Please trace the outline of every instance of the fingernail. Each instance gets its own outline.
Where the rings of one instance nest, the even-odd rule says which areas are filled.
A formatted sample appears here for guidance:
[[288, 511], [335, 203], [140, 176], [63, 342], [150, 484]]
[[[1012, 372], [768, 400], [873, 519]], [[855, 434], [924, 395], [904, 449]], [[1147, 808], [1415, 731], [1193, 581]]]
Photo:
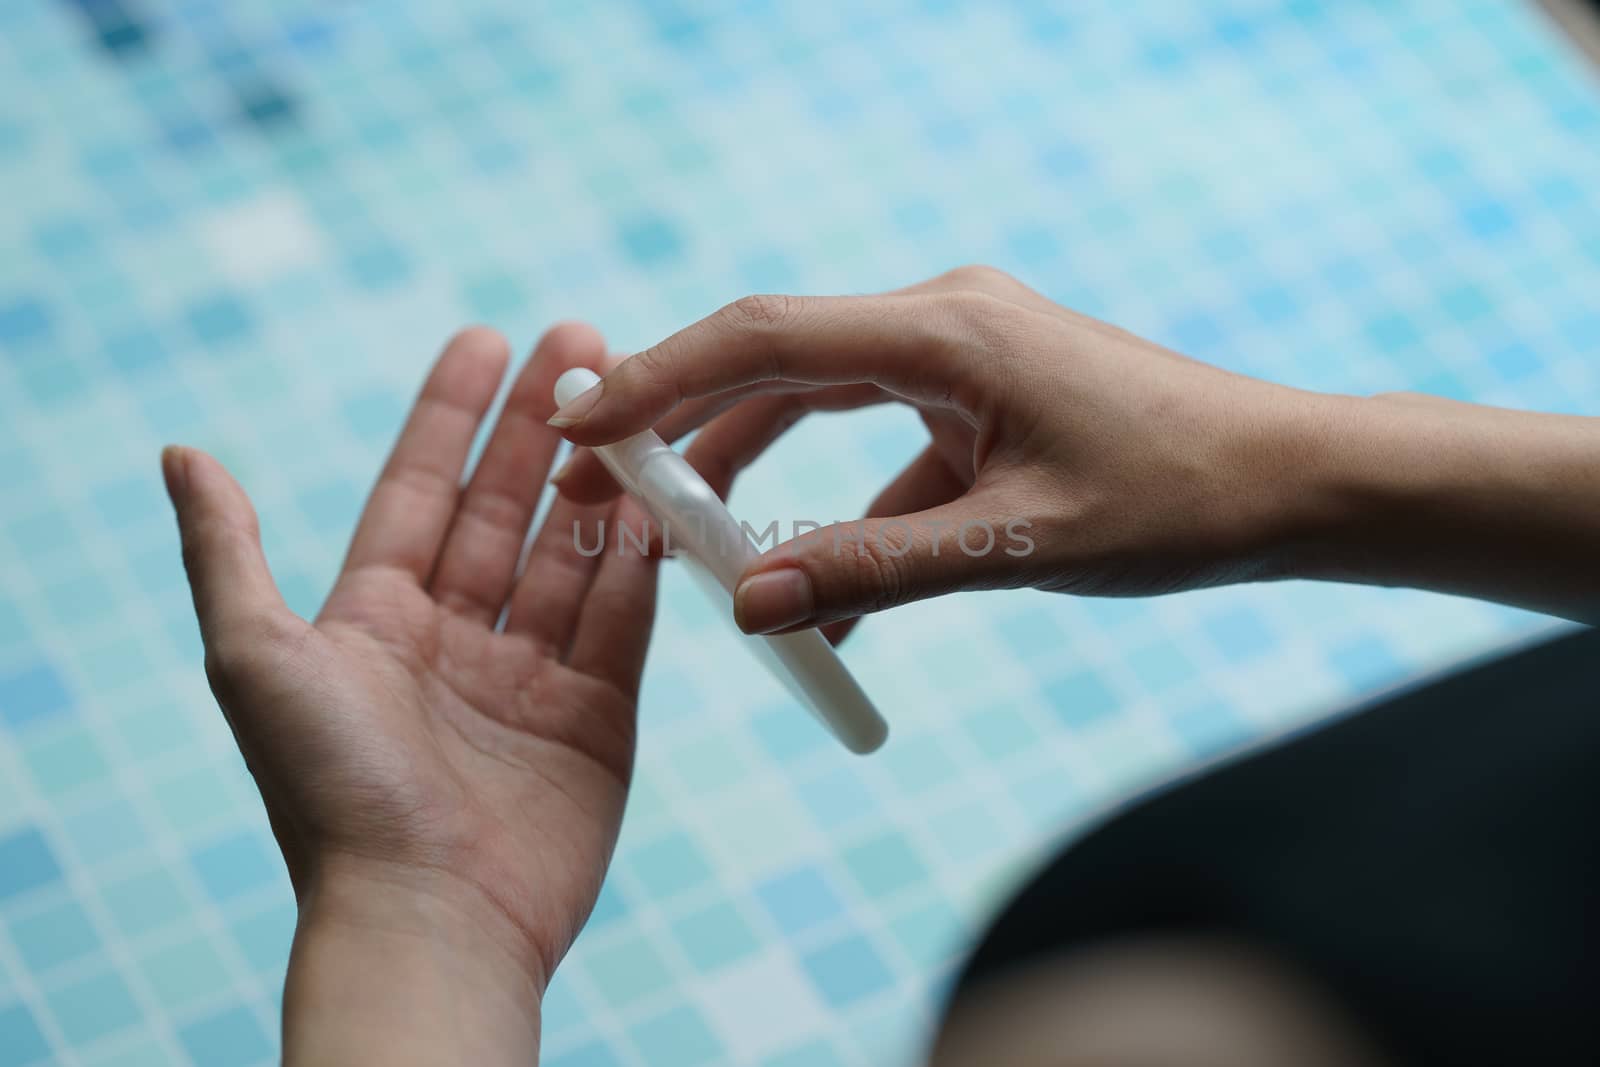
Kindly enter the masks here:
[[182, 446], [168, 445], [162, 449], [160, 462], [169, 497], [175, 498], [186, 491], [188, 478], [186, 458]]
[[598, 402], [601, 396], [603, 383], [598, 383], [556, 411], [547, 424], [561, 430], [575, 425], [583, 420]]
[[810, 618], [814, 610], [814, 594], [808, 576], [799, 568], [785, 567], [752, 576], [739, 584], [735, 596], [735, 614], [740, 629], [750, 634], [768, 634], [797, 625]]
[[552, 484], [559, 485], [564, 479], [570, 475], [576, 466], [579, 454], [575, 449], [561, 464], [549, 480]]

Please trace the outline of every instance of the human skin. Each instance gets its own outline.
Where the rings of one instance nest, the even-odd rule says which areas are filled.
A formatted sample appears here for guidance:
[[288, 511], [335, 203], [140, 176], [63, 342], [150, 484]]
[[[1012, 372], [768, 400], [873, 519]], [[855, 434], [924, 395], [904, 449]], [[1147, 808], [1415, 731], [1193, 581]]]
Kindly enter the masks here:
[[464, 489], [459, 484], [472, 441], [508, 365], [507, 344], [490, 330], [469, 328], [451, 341], [429, 377], [364, 511], [341, 573], [314, 624], [291, 613], [278, 594], [260, 548], [255, 514], [243, 491], [215, 460], [192, 449], [170, 448], [162, 457], [205, 644], [207, 674], [260, 790], [297, 896], [299, 913], [284, 998], [284, 1057], [286, 1064], [530, 1064], [537, 1061], [540, 999], [551, 973], [591, 910], [616, 839], [633, 761], [636, 696], [653, 614], [656, 561], [637, 552], [586, 559], [574, 547], [573, 522], [641, 521], [626, 502], [589, 507], [558, 501], [519, 569], [523, 541], [559, 439], [548, 425], [553, 381], [571, 365], [604, 369], [605, 344], [591, 328], [567, 324], [548, 333], [514, 384], [490, 440]]
[[[1600, 618], [1600, 419], [1519, 412], [1408, 394], [1364, 398], [1314, 393], [1228, 373], [1061, 307], [1001, 272], [976, 266], [885, 295], [854, 297], [750, 296], [620, 363], [601, 384], [559, 411], [552, 422], [577, 445], [605, 444], [652, 425], [668, 439], [699, 430], [685, 453], [718, 490], [808, 412], [898, 401], [916, 409], [931, 432], [928, 447], [869, 505], [864, 530], [851, 538], [812, 533], [769, 550], [746, 571], [736, 593], [736, 620], [749, 633], [774, 633], [822, 625], [836, 638], [858, 616], [957, 590], [1023, 585], [1075, 594], [1140, 596], [1232, 582], [1295, 577], [1425, 588], [1501, 601], [1586, 622]], [[974, 557], [958, 549], [954, 533], [970, 522], [1000, 529], [1020, 518], [1036, 548], [1023, 559], [998, 549]], [[556, 475], [563, 496], [591, 502], [610, 498], [617, 488], [587, 451]]]
[[[301, 907], [283, 1005], [286, 1063], [535, 1063], [541, 996], [593, 904], [616, 838], [633, 759], [635, 702], [653, 611], [656, 561], [635, 551], [588, 559], [576, 550], [572, 523], [644, 522], [585, 451], [557, 480], [562, 493], [523, 562], [518, 557], [561, 432], [582, 445], [606, 443], [654, 424], [671, 438], [703, 426], [687, 454], [719, 490], [802, 414], [892, 401], [912, 404], [930, 428], [930, 444], [868, 509], [875, 521], [900, 516], [918, 533], [906, 554], [876, 554], [889, 539], [802, 539], [769, 551], [745, 574], [736, 603], [740, 625], [757, 632], [827, 624], [835, 636], [858, 615], [955, 590], [1024, 584], [1072, 593], [1142, 595], [1223, 582], [1294, 576], [1412, 585], [1497, 599], [1588, 621], [1600, 605], [1600, 420], [1509, 412], [1410, 396], [1328, 397], [1228, 374], [1065, 310], [997, 272], [971, 268], [880, 298], [748, 298], [631, 359], [609, 360], [599, 334], [578, 324], [554, 328], [538, 345], [464, 490], [461, 471], [509, 360], [503, 340], [480, 328], [456, 336], [431, 374], [366, 507], [336, 586], [313, 624], [292, 615], [272, 584], [249, 499], [214, 459], [187, 448], [163, 453], [213, 687], [261, 792]], [[932, 551], [940, 533], [971, 519], [1026, 520], [1038, 550], [1025, 557]], [[600, 390], [555, 414], [549, 399], [556, 376], [579, 364], [607, 373]]]

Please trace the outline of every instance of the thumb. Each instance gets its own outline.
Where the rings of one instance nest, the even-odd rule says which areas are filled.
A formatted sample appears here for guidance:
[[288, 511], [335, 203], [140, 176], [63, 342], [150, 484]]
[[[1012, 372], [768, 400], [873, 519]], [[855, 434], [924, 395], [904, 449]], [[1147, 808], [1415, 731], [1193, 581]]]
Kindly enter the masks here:
[[1023, 585], [1027, 558], [1035, 548], [1024, 520], [999, 517], [994, 509], [983, 508], [972, 493], [946, 505], [894, 518], [872, 518], [820, 528], [776, 547], [747, 569], [735, 591], [735, 618], [741, 630], [754, 634], [782, 633], [821, 625], [960, 590]]
[[171, 445], [161, 455], [164, 480], [177, 517], [184, 562], [204, 643], [212, 656], [236, 642], [249, 643], [267, 636], [267, 628], [291, 616], [272, 578], [261, 547], [257, 516], [243, 489], [215, 459], [197, 450]]

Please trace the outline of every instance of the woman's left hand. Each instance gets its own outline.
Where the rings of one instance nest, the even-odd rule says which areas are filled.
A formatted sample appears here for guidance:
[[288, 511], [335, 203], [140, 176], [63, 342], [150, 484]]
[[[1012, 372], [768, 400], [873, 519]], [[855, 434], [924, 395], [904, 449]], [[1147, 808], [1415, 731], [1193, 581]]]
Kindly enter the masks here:
[[634, 551], [585, 557], [575, 546], [576, 522], [592, 547], [598, 521], [643, 522], [628, 502], [586, 507], [559, 498], [523, 561], [523, 544], [560, 437], [548, 426], [555, 378], [573, 365], [605, 370], [604, 341], [588, 326], [564, 325], [549, 331], [518, 378], [466, 487], [460, 481], [475, 436], [509, 362], [506, 342], [489, 329], [471, 328], [454, 337], [433, 369], [366, 505], [340, 575], [314, 624], [293, 615], [279, 595], [262, 552], [255, 513], [244, 492], [216, 461], [195, 450], [171, 448], [162, 457], [205, 644], [207, 674], [262, 795], [302, 910], [285, 998], [285, 1057], [290, 1062], [534, 1062], [542, 990], [593, 906], [618, 833], [635, 748], [635, 703], [654, 610], [656, 561]]

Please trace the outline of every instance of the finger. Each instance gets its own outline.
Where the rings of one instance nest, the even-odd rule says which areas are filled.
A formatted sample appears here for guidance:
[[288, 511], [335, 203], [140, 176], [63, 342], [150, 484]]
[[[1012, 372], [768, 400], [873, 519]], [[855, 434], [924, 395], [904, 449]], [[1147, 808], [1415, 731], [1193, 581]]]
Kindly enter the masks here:
[[847, 639], [861, 621], [860, 615], [835, 622], [822, 625], [817, 628], [831, 645], [837, 646]]
[[970, 492], [956, 501], [915, 513], [830, 526], [784, 543], [761, 557], [742, 577], [735, 593], [735, 618], [745, 633], [782, 633], [830, 623], [963, 589], [997, 588], [1024, 584], [1030, 577], [1025, 558], [1032, 549], [1008, 529], [1004, 510], [985, 500], [982, 493]]
[[[584, 601], [569, 660], [570, 667], [612, 684], [631, 697], [637, 696], [654, 620], [659, 558], [636, 550], [632, 541], [620, 540], [614, 548], [609, 545]], [[624, 497], [615, 507], [613, 521], [640, 534], [648, 521], [645, 512], [633, 501]]]
[[720, 496], [726, 498], [736, 477], [780, 437], [811, 412], [851, 410], [894, 399], [875, 385], [860, 384], [825, 388], [814, 392], [782, 394], [752, 398], [716, 418], [704, 427], [685, 451], [685, 457]]
[[[673, 410], [653, 426], [654, 431], [670, 444], [737, 409], [748, 400], [761, 396], [806, 394], [817, 391], [818, 387], [808, 384], [764, 382], [738, 388], [713, 396], [686, 402]], [[552, 479], [562, 495], [581, 502], [596, 503], [611, 499], [622, 490], [591, 449], [578, 448]], [[899, 399], [872, 384], [831, 388], [875, 390], [883, 401]]]
[[[1032, 311], [1057, 315], [1066, 314], [1065, 310], [1006, 273], [990, 267], [964, 265], [928, 280], [885, 293], [885, 297], [943, 295], [965, 291], [979, 292]], [[748, 396], [777, 391], [806, 391], [812, 385], [760, 381], [712, 395], [686, 400], [654, 424], [655, 431], [669, 443], [722, 415]], [[555, 478], [559, 491], [575, 500], [592, 503], [610, 499], [621, 489], [590, 450], [576, 451]]]
[[608, 502], [622, 491], [620, 486], [590, 448], [575, 447], [561, 467], [552, 477], [552, 483], [561, 497], [578, 503], [597, 504]]
[[580, 610], [590, 583], [614, 531], [603, 524], [611, 505], [581, 505], [558, 496], [553, 502], [528, 551], [510, 598], [504, 631], [531, 636], [560, 658], [569, 649]]
[[971, 407], [976, 372], [965, 352], [979, 319], [994, 299], [975, 294], [972, 300], [916, 295], [880, 297], [749, 297], [622, 362], [593, 388], [558, 411], [553, 421], [576, 444], [608, 443], [654, 425], [681, 403], [743, 387], [774, 383], [826, 385], [872, 382], [911, 401], [945, 407]]
[[410, 574], [420, 583], [428, 580], [458, 504], [461, 474], [480, 423], [497, 391], [510, 355], [505, 342], [497, 332], [480, 326], [461, 331], [450, 341], [425, 382], [361, 516], [343, 567], [345, 573], [369, 566], [394, 567]]
[[[1066, 314], [1065, 310], [1006, 273], [990, 267], [966, 265], [913, 285], [890, 291], [885, 296], [912, 296], [974, 291], [981, 292], [1032, 311], [1057, 315]], [[762, 381], [707, 397], [686, 400], [655, 424], [654, 429], [668, 443], [718, 418], [749, 396], [779, 391], [800, 392], [814, 388], [807, 384], [781, 383]], [[560, 492], [573, 499], [593, 504], [614, 497], [621, 489], [590, 449], [577, 450], [554, 479]]]
[[279, 593], [262, 552], [257, 515], [242, 488], [215, 459], [198, 450], [173, 446], [162, 451], [163, 478], [177, 517], [184, 563], [203, 640], [211, 654], [235, 636], [244, 642], [262, 636], [262, 627], [288, 623], [292, 616]]
[[498, 618], [511, 588], [533, 515], [541, 495], [552, 458], [562, 442], [557, 432], [545, 423], [554, 409], [553, 389], [556, 378], [575, 365], [599, 369], [605, 358], [604, 340], [594, 328], [580, 323], [563, 323], [547, 331], [514, 382], [485, 449], [461, 498], [430, 582], [430, 592], [440, 604], [462, 616], [492, 626]]
[[[872, 501], [866, 512], [867, 519], [883, 518], [925, 511], [954, 501], [968, 489], [967, 483], [955, 473], [937, 448], [930, 444]], [[843, 640], [860, 620], [858, 616], [823, 626], [823, 633], [834, 645]]]
[[1005, 272], [991, 267], [979, 265], [967, 265], [952, 269], [933, 278], [893, 291], [902, 294], [949, 293], [963, 291], [975, 291], [982, 292], [1033, 311], [1060, 316], [1066, 310]]

